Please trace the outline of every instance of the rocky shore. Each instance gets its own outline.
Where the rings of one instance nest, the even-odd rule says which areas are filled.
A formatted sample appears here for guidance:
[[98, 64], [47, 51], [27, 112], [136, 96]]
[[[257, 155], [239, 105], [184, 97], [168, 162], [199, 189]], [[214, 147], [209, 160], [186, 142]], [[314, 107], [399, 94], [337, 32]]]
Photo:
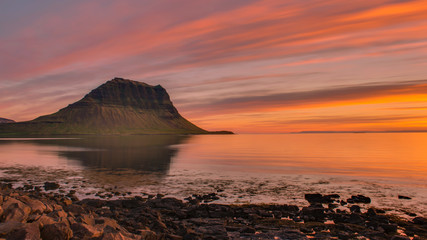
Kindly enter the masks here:
[[139, 196], [113, 200], [91, 199], [78, 200], [73, 190], [65, 194], [44, 192], [58, 187], [57, 183], [47, 182], [43, 188], [30, 186], [13, 189], [11, 184], [0, 183], [0, 239], [41, 239], [45, 240], [62, 239], [100, 239], [104, 240], [143, 239], [309, 239], [427, 239], [427, 218], [413, 216], [410, 220], [391, 215], [380, 209], [369, 208], [370, 198], [358, 194], [346, 200], [337, 195], [305, 194], [305, 199], [309, 202], [308, 206], [302, 207], [291, 205], [226, 205], [213, 203], [218, 197], [215, 193], [204, 195], [194, 195], [183, 200], [161, 196]]

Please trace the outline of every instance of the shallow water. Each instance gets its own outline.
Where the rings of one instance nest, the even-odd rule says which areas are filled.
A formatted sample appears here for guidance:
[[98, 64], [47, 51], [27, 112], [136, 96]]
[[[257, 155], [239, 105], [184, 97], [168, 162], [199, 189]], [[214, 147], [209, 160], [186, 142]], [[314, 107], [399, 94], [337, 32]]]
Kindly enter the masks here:
[[[235, 203], [281, 203], [305, 205], [304, 193], [339, 193], [344, 199], [354, 194], [363, 194], [372, 198], [374, 206], [386, 208], [403, 215], [410, 211], [426, 217], [427, 209], [427, 133], [380, 133], [376, 134], [293, 134], [247, 135], [147, 136], [29, 139], [0, 139], [0, 172], [2, 177], [15, 180], [16, 187], [25, 184], [41, 185], [46, 181], [59, 181], [62, 190], [76, 189], [79, 197], [92, 197], [112, 192], [134, 195], [160, 193], [181, 198], [194, 194], [217, 192], [222, 196], [218, 202]], [[398, 199], [398, 195], [410, 196], [411, 200]]]

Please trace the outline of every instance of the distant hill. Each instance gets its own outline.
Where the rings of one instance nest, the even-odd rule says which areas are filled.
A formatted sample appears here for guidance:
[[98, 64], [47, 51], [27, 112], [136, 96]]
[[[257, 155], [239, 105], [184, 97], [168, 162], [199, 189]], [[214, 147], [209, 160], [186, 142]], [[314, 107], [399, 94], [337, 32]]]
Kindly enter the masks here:
[[0, 125], [0, 135], [29, 135], [98, 134], [104, 135], [117, 134], [203, 134], [209, 132], [196, 126], [181, 116], [173, 105], [168, 94], [164, 88], [159, 85], [153, 86], [140, 82], [119, 78], [114, 78], [95, 89], [78, 101], [52, 114], [39, 117], [31, 121], [6, 124]]
[[4, 118], [0, 118], [0, 124], [3, 123], [13, 123], [16, 121], [8, 119]]

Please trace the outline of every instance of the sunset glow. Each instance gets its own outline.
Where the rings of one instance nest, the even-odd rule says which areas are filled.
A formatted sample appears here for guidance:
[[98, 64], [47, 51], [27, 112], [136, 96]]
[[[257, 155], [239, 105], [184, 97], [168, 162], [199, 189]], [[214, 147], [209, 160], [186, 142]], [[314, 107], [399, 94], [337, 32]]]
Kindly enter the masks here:
[[154, 85], [161, 84], [169, 93], [174, 104], [183, 116], [200, 127], [210, 130], [229, 130], [239, 133], [277, 133], [307, 131], [412, 131], [427, 130], [427, 0], [317, 1], [279, 0], [137, 1], [19, 1], [0, 2], [0, 117], [23, 121], [54, 112], [80, 99], [92, 89], [115, 77], [122, 77]]

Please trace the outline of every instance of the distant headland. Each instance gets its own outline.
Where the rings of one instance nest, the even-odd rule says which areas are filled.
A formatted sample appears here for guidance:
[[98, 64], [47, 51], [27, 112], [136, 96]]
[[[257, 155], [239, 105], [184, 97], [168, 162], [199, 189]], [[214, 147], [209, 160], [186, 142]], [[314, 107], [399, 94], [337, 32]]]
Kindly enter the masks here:
[[210, 132], [199, 127], [182, 117], [172, 103], [168, 94], [164, 88], [160, 85], [154, 86], [144, 83], [121, 78], [114, 78], [98, 87], [86, 95], [80, 100], [52, 114], [39, 117], [33, 120], [24, 122], [4, 121], [8, 124], [0, 124], [0, 136], [6, 136], [15, 135], [19, 136], [36, 135], [119, 135], [142, 134], [232, 134], [232, 132], [226, 131]]

